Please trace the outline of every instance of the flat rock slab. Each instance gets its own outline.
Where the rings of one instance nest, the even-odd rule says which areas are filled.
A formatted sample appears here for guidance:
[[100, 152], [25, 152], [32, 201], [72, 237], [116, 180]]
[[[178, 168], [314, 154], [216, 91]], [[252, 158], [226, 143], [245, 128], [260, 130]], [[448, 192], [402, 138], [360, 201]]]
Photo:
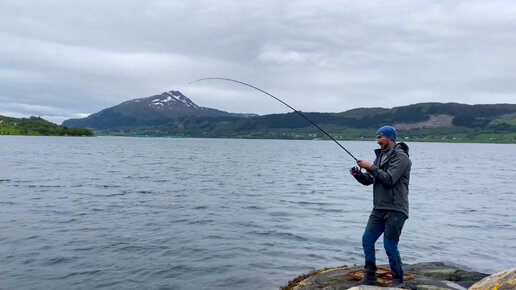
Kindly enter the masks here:
[[[404, 272], [414, 276], [414, 280], [406, 281], [404, 289], [432, 290], [451, 289], [461, 290], [466, 289], [489, 275], [482, 273], [462, 270], [442, 263], [421, 263], [411, 265], [403, 264]], [[360, 281], [351, 278], [347, 276], [348, 272], [358, 270], [364, 268], [361, 266], [355, 266], [351, 267], [343, 266], [345, 267], [332, 268], [315, 272], [318, 273], [302, 279], [295, 279], [286, 286], [281, 288], [285, 290], [340, 290], [349, 289], [358, 290], [397, 289], [388, 287], [360, 285]], [[384, 265], [381, 267], [389, 267]]]

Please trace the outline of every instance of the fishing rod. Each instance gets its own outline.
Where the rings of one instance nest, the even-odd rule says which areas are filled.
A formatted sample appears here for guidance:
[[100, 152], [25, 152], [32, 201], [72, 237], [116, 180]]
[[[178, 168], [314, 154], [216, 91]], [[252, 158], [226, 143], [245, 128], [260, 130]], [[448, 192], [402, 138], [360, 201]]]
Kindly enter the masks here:
[[221, 80], [233, 82], [244, 85], [259, 91], [271, 97], [285, 105], [301, 116], [317, 128], [332, 140], [347, 153], [356, 161], [359, 161], [349, 151], [336, 140], [328, 133], [303, 113], [297, 110], [280, 99], [265, 91], [257, 87], [244, 82], [228, 78], [216, 77], [211, 77], [207, 78], [203, 78], [195, 80], [189, 83], [190, 84], [201, 81], [208, 80]]

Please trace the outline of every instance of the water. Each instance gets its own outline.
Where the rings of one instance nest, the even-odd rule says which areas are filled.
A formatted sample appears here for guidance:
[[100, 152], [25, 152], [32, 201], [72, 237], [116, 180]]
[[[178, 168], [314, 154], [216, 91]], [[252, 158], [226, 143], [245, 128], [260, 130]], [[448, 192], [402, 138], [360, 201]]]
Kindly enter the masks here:
[[[0, 143], [0, 289], [276, 289], [298, 275], [318, 268], [362, 263], [361, 235], [372, 206], [372, 188], [359, 185], [347, 172], [354, 160], [330, 141], [132, 138], [104, 137], [86, 138], [0, 136]], [[402, 234], [400, 250], [405, 263], [440, 261], [464, 266], [468, 269], [491, 273], [516, 266], [516, 180], [516, 145], [409, 143], [413, 165], [410, 190], [411, 214]], [[356, 156], [370, 160], [377, 145], [373, 142], [342, 142]], [[380, 240], [377, 248], [379, 263], [388, 263]]]

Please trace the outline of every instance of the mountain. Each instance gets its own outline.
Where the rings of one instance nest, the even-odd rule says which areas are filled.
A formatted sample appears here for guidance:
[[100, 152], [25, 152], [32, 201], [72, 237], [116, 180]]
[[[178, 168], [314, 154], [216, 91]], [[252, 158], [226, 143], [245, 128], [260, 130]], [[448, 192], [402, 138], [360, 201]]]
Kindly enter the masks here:
[[[495, 104], [473, 105], [450, 103], [420, 103], [412, 105], [397, 107], [389, 109], [381, 108], [359, 108], [340, 113], [326, 113], [304, 112], [303, 114], [308, 117], [338, 140], [369, 140], [374, 137], [377, 128], [382, 125], [391, 124], [397, 128], [400, 139], [414, 141], [516, 143], [516, 104]], [[147, 127], [103, 130], [97, 134], [133, 136], [137, 135], [158, 136], [248, 138], [301, 139], [328, 139], [325, 135], [297, 113], [291, 112], [283, 114], [274, 114], [244, 118], [231, 116], [225, 117], [190, 117], [182, 118], [175, 123]]]
[[[100, 135], [129, 135], [204, 137], [256, 138], [301, 139], [328, 138], [305, 119], [295, 112], [259, 116], [255, 115], [235, 114], [209, 108], [200, 107], [178, 91], [170, 91], [156, 96], [131, 100], [101, 111], [82, 119], [72, 119], [65, 121], [62, 125], [92, 128]], [[374, 135], [378, 127], [387, 124], [395, 126], [400, 136], [411, 140], [428, 141], [456, 140], [462, 142], [485, 142], [516, 143], [516, 104], [486, 104], [472, 105], [453, 103], [420, 103], [411, 105], [389, 108], [359, 108], [337, 113], [302, 112], [338, 140], [360, 140]]]
[[215, 109], [198, 106], [191, 100], [178, 91], [169, 91], [161, 94], [127, 101], [115, 106], [108, 108], [84, 118], [78, 119], [70, 119], [63, 122], [63, 126], [74, 127], [85, 127], [100, 130], [128, 127], [139, 127], [163, 125], [173, 125], [177, 123], [178, 119], [189, 117], [246, 117], [251, 115], [241, 114], [235, 114]]

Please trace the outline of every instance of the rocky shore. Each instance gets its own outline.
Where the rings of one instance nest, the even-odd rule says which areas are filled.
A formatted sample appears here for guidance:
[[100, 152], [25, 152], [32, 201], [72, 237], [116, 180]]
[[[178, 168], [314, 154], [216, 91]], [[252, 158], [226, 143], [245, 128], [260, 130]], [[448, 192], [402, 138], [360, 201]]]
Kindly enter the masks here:
[[[405, 264], [403, 266], [405, 273], [413, 276], [413, 280], [406, 281], [405, 289], [431, 290], [450, 289], [466, 289], [490, 275], [488, 274], [463, 270], [453, 266], [435, 262], [436, 263], [421, 263], [409, 265]], [[329, 268], [315, 271], [311, 273], [300, 276], [281, 288], [281, 290], [334, 290], [349, 289], [355, 287], [354, 289], [388, 289], [388, 288], [377, 286], [359, 286], [359, 280], [355, 280], [348, 276], [348, 273], [362, 269], [362, 266], [343, 266], [341, 267]], [[384, 265], [382, 267], [389, 267]]]

